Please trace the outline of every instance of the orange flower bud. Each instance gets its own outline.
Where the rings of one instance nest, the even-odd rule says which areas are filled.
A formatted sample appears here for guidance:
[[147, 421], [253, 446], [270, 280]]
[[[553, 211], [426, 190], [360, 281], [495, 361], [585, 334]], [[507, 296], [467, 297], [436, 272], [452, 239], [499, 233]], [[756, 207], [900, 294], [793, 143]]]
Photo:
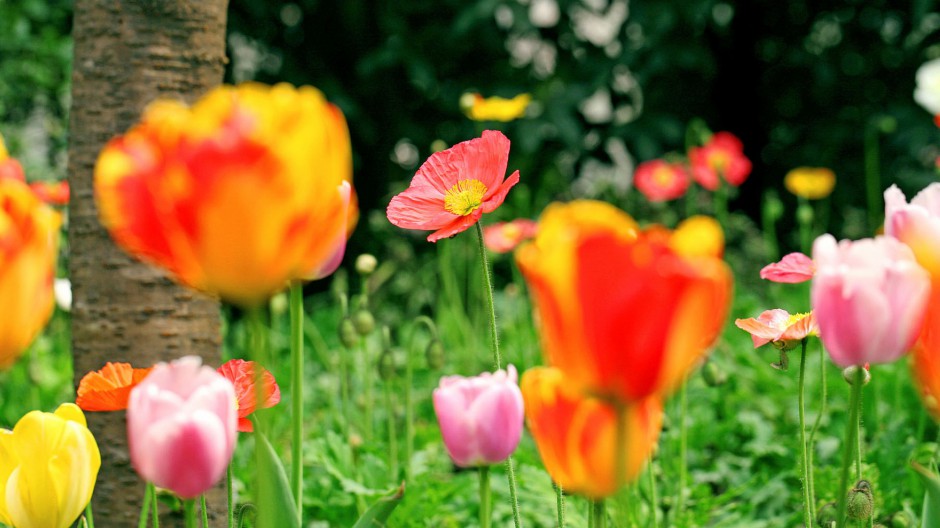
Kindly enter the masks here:
[[[573, 390], [559, 369], [543, 367], [536, 367], [524, 373], [521, 384], [528, 427], [535, 440], [545, 466], [552, 477], [564, 490], [597, 499], [612, 495], [623, 485], [636, 479], [657, 442], [662, 423], [662, 404], [657, 397], [645, 399], [622, 410], [627, 414], [625, 426], [626, 435], [618, 446], [616, 409], [599, 399], [584, 396]], [[617, 471], [618, 449], [623, 450], [619, 457], [625, 465], [621, 472]]]
[[216, 88], [190, 108], [176, 102], [159, 101], [150, 105], [138, 125], [108, 143], [100, 155], [95, 170], [95, 190], [102, 221], [118, 244], [132, 254], [169, 270], [181, 283], [244, 306], [258, 305], [291, 280], [319, 278], [333, 272], [342, 258], [348, 234], [358, 214], [351, 186], [351, 155], [349, 135], [342, 113], [312, 87], [246, 85]]

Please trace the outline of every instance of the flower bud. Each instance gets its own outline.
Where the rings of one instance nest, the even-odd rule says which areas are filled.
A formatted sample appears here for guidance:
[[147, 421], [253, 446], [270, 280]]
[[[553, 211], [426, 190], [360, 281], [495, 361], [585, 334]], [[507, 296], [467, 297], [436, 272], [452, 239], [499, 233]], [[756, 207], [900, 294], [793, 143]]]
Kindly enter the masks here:
[[355, 270], [361, 275], [369, 275], [373, 273], [377, 266], [377, 258], [370, 254], [366, 253], [358, 256], [355, 262]]
[[427, 362], [430, 369], [435, 370], [440, 370], [444, 365], [445, 356], [444, 355], [444, 348], [440, 340], [435, 338], [429, 342], [425, 352]]
[[866, 520], [871, 517], [873, 510], [873, 496], [870, 484], [867, 480], [861, 480], [856, 483], [854, 488], [848, 492], [846, 509], [848, 519], [853, 520]]
[[339, 328], [339, 334], [340, 340], [344, 347], [348, 348], [352, 348], [358, 343], [358, 332], [351, 318], [346, 317], [341, 320]]
[[369, 335], [375, 329], [375, 319], [371, 312], [365, 308], [361, 308], [353, 315], [352, 320], [356, 331], [361, 336]]
[[830, 502], [821, 507], [817, 514], [817, 523], [820, 528], [833, 528], [836, 526], [837, 506], [835, 502]]
[[728, 376], [726, 372], [719, 367], [715, 361], [710, 360], [706, 362], [702, 369], [702, 377], [706, 384], [711, 387], [717, 387], [722, 385], [727, 382]]
[[843, 378], [849, 385], [853, 384], [856, 377], [856, 373], [858, 368], [863, 368], [864, 375], [862, 385], [864, 386], [868, 384], [871, 379], [870, 371], [866, 368], [855, 366], [854, 365], [846, 368], [842, 371]]
[[377, 367], [380, 378], [384, 381], [389, 381], [396, 375], [397, 367], [395, 355], [392, 349], [385, 347], [383, 350], [378, 359]]

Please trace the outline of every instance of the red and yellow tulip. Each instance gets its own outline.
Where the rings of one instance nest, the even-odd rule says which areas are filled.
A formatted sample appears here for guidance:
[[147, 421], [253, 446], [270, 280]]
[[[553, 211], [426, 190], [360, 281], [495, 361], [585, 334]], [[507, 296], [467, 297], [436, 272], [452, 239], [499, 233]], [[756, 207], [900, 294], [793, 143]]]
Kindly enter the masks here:
[[[656, 445], [662, 424], [662, 404], [658, 398], [652, 397], [626, 407], [619, 411], [626, 413], [622, 439], [617, 438], [617, 411], [615, 407], [599, 399], [584, 396], [572, 389], [559, 368], [537, 367], [524, 373], [521, 384], [528, 427], [535, 440], [545, 466], [555, 482], [567, 492], [575, 493], [598, 499], [611, 495], [625, 483], [635, 480]], [[616, 470], [619, 460], [625, 465], [620, 471]]]
[[172, 101], [158, 101], [149, 106], [139, 123], [125, 134], [110, 141], [100, 155], [95, 170], [95, 191], [102, 221], [118, 244], [136, 256], [169, 270], [179, 281], [194, 288], [245, 306], [258, 305], [291, 280], [319, 278], [332, 272], [338, 265], [358, 213], [351, 185], [351, 147], [344, 116], [313, 87], [246, 85], [216, 88], [191, 107]]
[[57, 254], [57, 245], [60, 222], [60, 215], [41, 202], [24, 182], [14, 178], [0, 178], [0, 298], [2, 302], [0, 316], [0, 369], [10, 366], [28, 346], [43, 328], [53, 311], [53, 279]]
[[696, 218], [672, 232], [660, 226], [641, 231], [633, 219], [612, 205], [594, 201], [578, 201], [568, 204], [551, 204], [541, 216], [537, 238], [517, 251], [516, 258], [534, 298], [546, 360], [552, 366], [560, 368], [578, 391], [623, 403], [637, 402], [654, 395], [665, 396], [682, 382], [692, 367], [705, 355], [720, 333], [731, 300], [732, 274], [720, 257], [723, 246], [720, 227], [712, 219]]

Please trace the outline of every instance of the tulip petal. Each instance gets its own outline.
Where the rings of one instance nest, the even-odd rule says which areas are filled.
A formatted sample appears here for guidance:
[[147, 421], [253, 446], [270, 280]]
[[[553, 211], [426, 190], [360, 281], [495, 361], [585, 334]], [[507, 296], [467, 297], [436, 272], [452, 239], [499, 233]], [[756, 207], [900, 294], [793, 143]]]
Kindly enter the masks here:
[[522, 395], [517, 386], [512, 383], [504, 386], [494, 387], [480, 395], [469, 408], [468, 413], [477, 425], [477, 433], [479, 437], [479, 448], [484, 460], [502, 460], [508, 458], [518, 445], [521, 435], [524, 414]]

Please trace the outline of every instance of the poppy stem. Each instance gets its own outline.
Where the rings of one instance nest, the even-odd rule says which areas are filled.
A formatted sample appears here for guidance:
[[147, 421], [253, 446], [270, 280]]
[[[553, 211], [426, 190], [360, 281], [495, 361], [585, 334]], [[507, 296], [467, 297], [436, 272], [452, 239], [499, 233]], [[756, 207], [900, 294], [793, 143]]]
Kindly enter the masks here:
[[484, 465], [479, 468], [479, 487], [480, 501], [479, 510], [480, 524], [481, 528], [490, 528], [491, 524], [491, 516], [490, 512], [491, 506], [491, 496], [489, 476], [489, 466]]
[[826, 359], [825, 350], [820, 342], [820, 373], [822, 388], [822, 403], [809, 436], [807, 447], [808, 451], [808, 466], [810, 470], [808, 477], [809, 487], [809, 495], [811, 499], [811, 518], [815, 520], [816, 516], [815, 487], [814, 482], [814, 439], [822, 420], [827, 411], [827, 394]]
[[234, 513], [233, 480], [232, 464], [230, 462], [226, 469], [226, 480], [227, 502], [227, 528], [234, 528]]
[[186, 528], [197, 528], [197, 524], [195, 506], [195, 499], [188, 499], [183, 501], [185, 521]]
[[[488, 260], [484, 243], [483, 231], [480, 222], [475, 223], [478, 238], [478, 246], [481, 260], [484, 283], [484, 291], [489, 313], [491, 341], [491, 346], [494, 356], [495, 367], [498, 371], [501, 367], [501, 360], [494, 302], [493, 297], [493, 291]], [[506, 464], [513, 518], [515, 528], [521, 528], [521, 521], [519, 512], [512, 455], [506, 458]]]
[[806, 364], [806, 358], [807, 338], [801, 339], [801, 358], [798, 382], [798, 408], [801, 450], [802, 488], [804, 504], [803, 514], [805, 526], [815, 526], [812, 515], [811, 504], [813, 500], [810, 494], [809, 476], [811, 472], [807, 451], [807, 446], [804, 403], [805, 370]]
[[303, 507], [302, 503], [303, 489], [303, 385], [304, 364], [303, 321], [304, 317], [303, 296], [303, 284], [299, 281], [290, 281], [290, 349], [292, 374], [291, 417], [292, 421], [291, 472], [291, 480], [297, 514], [298, 518], [303, 518]]
[[399, 480], [399, 467], [398, 456], [399, 452], [397, 442], [396, 418], [393, 389], [393, 383], [390, 379], [385, 381], [385, 402], [386, 406], [388, 435], [389, 444], [388, 444], [390, 464], [390, 477], [393, 482]]
[[553, 480], [552, 483], [556, 496], [557, 528], [564, 528], [566, 523], [565, 518], [565, 501], [562, 486]]
[[861, 391], [865, 373], [863, 367], [859, 366], [856, 370], [855, 377], [851, 386], [851, 395], [849, 407], [850, 414], [846, 426], [845, 441], [843, 445], [843, 458], [839, 488], [837, 489], [838, 507], [837, 520], [838, 526], [845, 526], [846, 514], [846, 498], [849, 482], [849, 475], [853, 452], [857, 446], [856, 436], [858, 431], [858, 414]]
[[676, 501], [675, 519], [677, 523], [682, 516], [684, 508], [686, 482], [687, 480], [687, 443], [688, 443], [686, 422], [688, 405], [687, 404], [687, 383], [683, 383], [680, 388], [679, 392], [680, 398], [679, 435], [680, 439], [679, 462], [679, 480]]

